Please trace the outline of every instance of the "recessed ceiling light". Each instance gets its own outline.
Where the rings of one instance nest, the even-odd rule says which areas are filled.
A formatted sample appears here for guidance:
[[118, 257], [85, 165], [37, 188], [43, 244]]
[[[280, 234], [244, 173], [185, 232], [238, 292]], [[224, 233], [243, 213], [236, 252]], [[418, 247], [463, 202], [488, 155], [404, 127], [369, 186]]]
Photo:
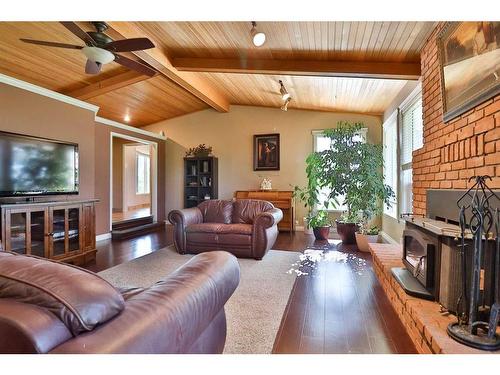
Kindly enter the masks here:
[[251, 33], [253, 43], [256, 47], [260, 47], [261, 46], [265, 43], [266, 37], [264, 33], [262, 32], [257, 31], [257, 23], [254, 21], [251, 22], [252, 26]]
[[130, 117], [127, 113], [124, 117], [124, 121], [127, 122], [131, 121], [130, 120]]

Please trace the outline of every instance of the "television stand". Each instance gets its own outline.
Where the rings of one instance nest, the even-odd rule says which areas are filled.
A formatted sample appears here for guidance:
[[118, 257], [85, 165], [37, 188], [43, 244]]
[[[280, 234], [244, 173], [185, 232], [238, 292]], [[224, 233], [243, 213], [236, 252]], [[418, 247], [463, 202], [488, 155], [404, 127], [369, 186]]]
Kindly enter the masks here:
[[81, 265], [95, 258], [96, 249], [95, 242], [95, 204], [98, 199], [87, 199], [85, 200], [51, 201], [40, 202], [32, 201], [24, 201], [0, 204], [1, 220], [1, 249], [21, 254], [34, 255], [51, 259], [69, 262], [75, 264]]

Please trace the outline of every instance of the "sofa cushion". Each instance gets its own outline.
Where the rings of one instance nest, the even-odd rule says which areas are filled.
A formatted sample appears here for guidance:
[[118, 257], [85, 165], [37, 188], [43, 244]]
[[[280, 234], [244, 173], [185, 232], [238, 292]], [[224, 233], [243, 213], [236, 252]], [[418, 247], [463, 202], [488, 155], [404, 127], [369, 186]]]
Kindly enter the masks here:
[[222, 225], [218, 228], [217, 233], [222, 234], [240, 234], [252, 236], [252, 230], [253, 228], [251, 224], [224, 224], [226, 225]]
[[91, 331], [96, 325], [104, 323], [119, 314], [124, 308], [124, 300], [122, 296], [112, 285], [92, 272], [74, 266], [45, 259], [6, 252], [0, 252], [0, 298], [7, 298], [45, 308], [58, 317], [75, 336], [83, 331]]
[[253, 224], [254, 218], [261, 213], [269, 210], [275, 207], [269, 202], [261, 200], [243, 199], [238, 199], [233, 202], [233, 211], [232, 222], [242, 224]]
[[225, 200], [208, 200], [201, 203], [197, 206], [202, 213], [204, 223], [222, 223], [227, 224], [231, 223], [231, 221], [233, 210], [233, 202]]
[[214, 223], [203, 223], [199, 224], [192, 224], [187, 226], [186, 229], [186, 233], [217, 233], [220, 228], [224, 226], [224, 224]]

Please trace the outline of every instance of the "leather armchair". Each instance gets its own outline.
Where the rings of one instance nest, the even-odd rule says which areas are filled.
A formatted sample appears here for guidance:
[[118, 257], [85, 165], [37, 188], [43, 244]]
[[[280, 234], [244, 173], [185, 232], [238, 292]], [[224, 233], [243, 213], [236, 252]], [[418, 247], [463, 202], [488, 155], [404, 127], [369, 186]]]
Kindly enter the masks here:
[[[73, 266], [37, 258], [0, 252], [0, 344], [0, 353], [222, 353], [226, 336], [226, 322], [224, 305], [239, 284], [239, 266], [235, 257], [226, 252], [215, 252], [198, 255], [163, 280], [146, 289], [134, 288], [119, 291], [113, 288], [97, 275]], [[86, 322], [99, 320], [94, 327], [69, 326], [64, 323], [70, 320], [67, 316], [73, 314]], [[75, 282], [86, 284], [83, 288]], [[17, 264], [18, 270], [12, 268]], [[28, 262], [20, 260], [28, 258]]]
[[274, 207], [271, 203], [262, 200], [240, 199], [235, 201], [225, 200], [208, 200], [193, 208], [171, 211], [168, 216], [169, 220], [174, 226], [174, 243], [178, 253], [199, 253], [217, 250], [224, 250], [230, 252], [239, 257], [261, 259], [274, 244], [278, 234], [278, 229], [277, 225], [283, 216], [282, 211]]

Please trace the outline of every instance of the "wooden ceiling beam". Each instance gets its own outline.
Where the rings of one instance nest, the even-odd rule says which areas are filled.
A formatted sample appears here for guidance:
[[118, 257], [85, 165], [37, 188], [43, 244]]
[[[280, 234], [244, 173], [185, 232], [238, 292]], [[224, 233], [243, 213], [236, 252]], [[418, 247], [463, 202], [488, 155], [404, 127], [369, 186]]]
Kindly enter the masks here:
[[[190, 72], [181, 72], [174, 67], [168, 57], [157, 47], [152, 49], [133, 52], [133, 54], [154, 68], [161, 74], [174, 82], [211, 107], [220, 112], [228, 112], [230, 104], [228, 100], [223, 93], [206, 79]], [[145, 33], [136, 25], [130, 22], [106, 22], [111, 29], [122, 38], [132, 38], [144, 36]]]
[[126, 72], [97, 82], [76, 90], [65, 92], [63, 94], [82, 100], [87, 100], [130, 85], [149, 79], [150, 77], [131, 70]]
[[258, 59], [245, 60], [239, 59], [197, 58], [173, 58], [173, 64], [179, 71], [188, 72], [206, 72], [229, 73], [255, 74], [278, 75], [310, 76], [364, 78], [418, 80], [421, 74], [420, 62], [413, 63], [391, 62], [336, 61], [328, 60], [280, 60]]

